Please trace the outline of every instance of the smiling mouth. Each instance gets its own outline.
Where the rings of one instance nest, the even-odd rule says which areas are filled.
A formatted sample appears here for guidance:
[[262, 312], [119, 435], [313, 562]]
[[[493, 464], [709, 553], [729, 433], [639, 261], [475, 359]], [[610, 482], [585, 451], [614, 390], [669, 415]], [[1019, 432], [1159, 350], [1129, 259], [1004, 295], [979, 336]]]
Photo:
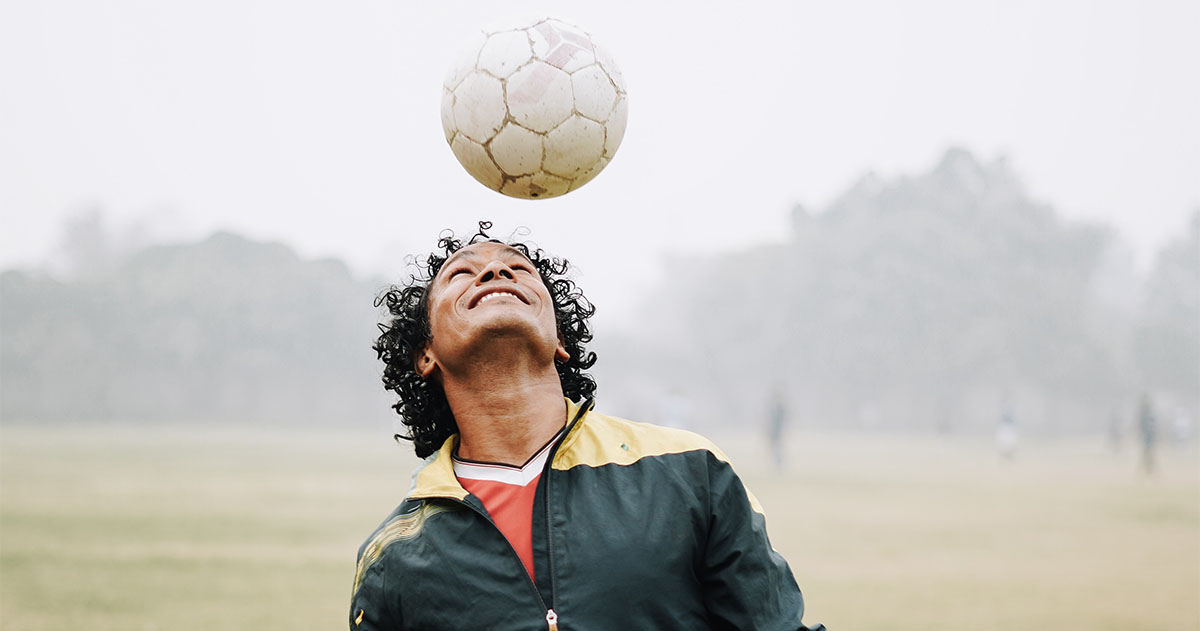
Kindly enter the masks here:
[[488, 293], [475, 301], [471, 308], [477, 307], [495, 299], [506, 296], [510, 298], [516, 299], [523, 303], [525, 302], [520, 296], [513, 292], [505, 290], [501, 290]]

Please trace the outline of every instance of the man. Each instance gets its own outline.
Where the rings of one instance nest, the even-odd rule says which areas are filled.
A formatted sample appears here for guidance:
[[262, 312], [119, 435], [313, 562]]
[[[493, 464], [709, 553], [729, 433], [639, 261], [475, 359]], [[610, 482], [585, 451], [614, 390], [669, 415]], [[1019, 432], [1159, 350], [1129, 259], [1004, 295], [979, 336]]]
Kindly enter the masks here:
[[586, 322], [595, 310], [565, 275], [568, 264], [522, 244], [503, 244], [488, 237], [489, 222], [480, 222], [480, 231], [465, 243], [448, 235], [438, 241], [443, 253], [429, 255], [426, 276], [386, 292], [380, 301], [392, 314], [374, 347], [385, 364], [384, 384], [401, 397], [396, 407], [424, 464], [415, 474], [410, 495], [360, 548], [350, 613], [351, 630], [412, 629], [559, 629], [611, 631], [627, 629], [802, 629], [803, 600], [789, 568], [768, 542], [760, 510], [717, 447], [693, 433], [624, 421], [592, 411], [593, 381], [585, 372], [597, 359], [583, 347], [592, 337]]

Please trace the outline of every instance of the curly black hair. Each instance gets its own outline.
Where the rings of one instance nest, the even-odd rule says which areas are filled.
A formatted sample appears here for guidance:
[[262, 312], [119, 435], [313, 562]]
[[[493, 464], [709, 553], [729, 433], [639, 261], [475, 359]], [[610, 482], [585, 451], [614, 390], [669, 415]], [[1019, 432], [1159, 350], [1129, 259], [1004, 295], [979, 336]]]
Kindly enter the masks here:
[[447, 438], [459, 430], [442, 387], [436, 380], [423, 378], [415, 371], [414, 357], [431, 339], [431, 325], [429, 319], [428, 288], [450, 255], [466, 246], [485, 241], [505, 244], [518, 250], [533, 263], [553, 299], [558, 335], [570, 356], [566, 362], [556, 360], [556, 367], [565, 395], [575, 401], [593, 396], [596, 386], [594, 379], [584, 371], [592, 367], [597, 359], [596, 354], [586, 350], [584, 345], [593, 339], [587, 320], [595, 314], [595, 309], [572, 280], [565, 277], [570, 267], [567, 260], [549, 256], [540, 249], [520, 242], [506, 242], [490, 237], [491, 221], [479, 221], [477, 233], [464, 242], [448, 230], [443, 231], [437, 242], [441, 252], [432, 252], [405, 285], [388, 287], [375, 300], [375, 307], [386, 306], [391, 317], [378, 325], [381, 332], [373, 347], [385, 365], [382, 377], [384, 387], [401, 397], [393, 406], [409, 431], [408, 435], [396, 434], [396, 439], [412, 440], [417, 456], [423, 458], [438, 450]]

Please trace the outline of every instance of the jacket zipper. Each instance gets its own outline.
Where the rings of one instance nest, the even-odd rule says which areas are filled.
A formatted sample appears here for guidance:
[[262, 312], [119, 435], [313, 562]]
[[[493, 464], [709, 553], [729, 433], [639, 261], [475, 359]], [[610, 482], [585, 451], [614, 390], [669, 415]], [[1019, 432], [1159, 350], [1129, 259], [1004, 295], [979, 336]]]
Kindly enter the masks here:
[[[549, 570], [550, 596], [550, 606], [548, 607], [535, 583], [526, 571], [521, 571], [541, 607], [547, 611], [545, 617], [548, 631], [559, 631], [558, 623], [559, 618], [554, 609], [556, 588], [555, 582], [553, 545], [551, 539], [551, 519], [549, 507], [552, 464], [557, 451], [578, 420], [592, 408], [592, 399], [587, 399], [580, 407], [578, 413], [567, 425], [560, 440], [554, 446], [548, 457], [542, 473], [545, 478], [545, 495], [543, 502], [545, 516], [546, 540]], [[495, 524], [494, 520], [485, 511], [457, 498], [444, 497], [440, 498], [466, 507], [485, 519], [501, 535], [519, 566], [524, 570], [524, 565], [515, 549]]]
[[553, 610], [556, 603], [556, 592], [554, 550], [551, 529], [551, 515], [550, 511], [552, 475], [553, 469], [552, 465], [557, 452], [579, 419], [589, 411], [593, 404], [592, 399], [586, 399], [580, 406], [576, 414], [567, 425], [560, 440], [554, 446], [548, 456], [542, 474], [545, 478], [545, 496], [543, 500], [543, 505], [545, 517], [545, 532], [548, 561], [550, 592], [550, 606], [547, 610], [546, 620], [548, 631], [558, 631], [558, 614]]
[[[551, 520], [549, 507], [551, 498], [552, 462], [557, 450], [557, 444], [548, 456], [542, 475], [545, 475], [545, 496], [543, 500], [545, 519], [545, 532], [549, 571], [550, 597], [551, 602], [546, 617], [548, 631], [558, 631], [558, 617], [554, 609], [556, 591], [555, 587], [554, 548], [551, 538]], [[564, 431], [562, 440], [566, 439], [566, 431]]]

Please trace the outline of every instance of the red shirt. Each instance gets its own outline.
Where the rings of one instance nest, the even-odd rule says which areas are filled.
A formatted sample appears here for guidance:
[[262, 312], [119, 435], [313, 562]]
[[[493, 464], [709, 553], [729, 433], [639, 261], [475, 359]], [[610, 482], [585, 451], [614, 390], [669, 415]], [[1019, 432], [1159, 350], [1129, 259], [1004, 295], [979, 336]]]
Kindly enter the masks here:
[[557, 435], [521, 467], [452, 458], [455, 475], [464, 488], [480, 500], [496, 525], [512, 546], [532, 579], [534, 575], [532, 544], [532, 510], [538, 481], [552, 446], [557, 441]]

